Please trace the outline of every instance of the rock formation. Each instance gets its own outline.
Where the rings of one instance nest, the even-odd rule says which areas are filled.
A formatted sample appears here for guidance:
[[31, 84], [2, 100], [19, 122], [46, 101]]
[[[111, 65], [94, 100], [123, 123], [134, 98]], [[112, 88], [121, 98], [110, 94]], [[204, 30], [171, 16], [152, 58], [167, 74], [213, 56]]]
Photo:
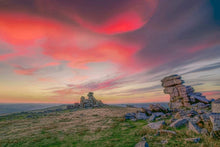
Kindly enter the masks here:
[[[216, 138], [220, 138], [220, 99], [214, 100], [209, 100], [204, 96], [200, 93], [194, 91], [193, 87], [183, 85], [184, 82], [179, 75], [171, 75], [161, 80], [162, 84], [164, 88], [164, 93], [170, 95], [170, 104], [169, 102], [170, 109], [166, 109], [159, 104], [152, 104], [147, 108], [142, 108], [135, 113], [129, 113], [125, 114], [125, 120], [129, 119], [133, 121], [137, 121], [141, 119], [147, 120], [149, 128], [158, 130], [157, 136], [160, 132], [169, 133], [174, 135], [178, 133], [169, 130], [160, 130], [164, 126], [168, 126], [171, 128], [178, 128], [184, 126], [188, 127], [188, 130], [193, 132], [197, 134], [206, 135], [210, 135]], [[201, 138], [187, 138], [186, 141], [194, 142], [198, 142]], [[170, 119], [165, 124], [164, 119]]]
[[[211, 101], [207, 100], [205, 96], [202, 96], [202, 94], [194, 91], [193, 87], [183, 85], [184, 82], [179, 75], [173, 75], [166, 77], [161, 80], [162, 84], [162, 85], [165, 89], [164, 88], [164, 93], [170, 95], [170, 101], [169, 106], [171, 110], [179, 109], [183, 107], [198, 107], [202, 105], [204, 106], [202, 107], [208, 107], [210, 102]], [[199, 104], [200, 103], [202, 104]]]
[[88, 96], [88, 99], [86, 99], [83, 95], [80, 99], [80, 107], [84, 108], [95, 107], [99, 107], [103, 106], [103, 104], [101, 100], [95, 100], [97, 99], [93, 96], [93, 92], [89, 92], [87, 96]]

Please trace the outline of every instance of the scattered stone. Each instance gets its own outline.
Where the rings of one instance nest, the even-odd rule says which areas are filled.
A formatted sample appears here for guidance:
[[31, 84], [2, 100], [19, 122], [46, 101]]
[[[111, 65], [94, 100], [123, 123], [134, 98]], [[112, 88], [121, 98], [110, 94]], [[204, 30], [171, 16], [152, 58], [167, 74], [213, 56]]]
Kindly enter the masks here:
[[148, 143], [145, 141], [141, 141], [134, 146], [136, 147], [149, 147]]
[[212, 102], [212, 112], [215, 113], [220, 113], [220, 98]]
[[170, 127], [175, 127], [176, 128], [186, 125], [188, 121], [187, 119], [179, 119], [174, 122], [170, 124]]
[[146, 108], [143, 108], [142, 106], [141, 110], [142, 112], [147, 114], [148, 116], [152, 115], [152, 114], [151, 110], [150, 110]]
[[197, 143], [202, 139], [198, 138], [186, 138], [185, 141], [190, 142]]
[[139, 120], [144, 120], [148, 119], [147, 115], [144, 113], [138, 112], [140, 113], [136, 113], [136, 119]]
[[165, 121], [160, 121], [153, 123], [148, 123], [150, 124], [146, 125], [152, 129], [157, 129], [155, 130], [160, 129], [165, 125]]
[[80, 108], [80, 104], [79, 103], [75, 103], [72, 105], [67, 105], [67, 109], [75, 109]]
[[159, 135], [162, 134], [167, 134], [176, 135], [176, 132], [169, 130], [158, 130], [157, 134]]
[[165, 116], [166, 115], [162, 112], [155, 112], [151, 114], [154, 115], [157, 117]]
[[188, 126], [189, 130], [191, 130], [197, 134], [200, 134], [201, 132], [201, 128], [198, 127], [200, 126], [198, 126], [192, 122], [190, 121], [189, 120]]
[[157, 118], [156, 117], [155, 115], [151, 115], [149, 119], [149, 121], [153, 121]]
[[134, 113], [128, 113], [126, 114], [125, 115], [125, 119], [136, 119], [135, 116], [137, 115]]

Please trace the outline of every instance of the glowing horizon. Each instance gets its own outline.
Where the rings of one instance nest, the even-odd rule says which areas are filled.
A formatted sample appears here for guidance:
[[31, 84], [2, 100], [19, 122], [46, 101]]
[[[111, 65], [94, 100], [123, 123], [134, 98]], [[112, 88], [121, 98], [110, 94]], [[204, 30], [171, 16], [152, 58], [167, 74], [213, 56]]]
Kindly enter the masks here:
[[85, 1], [77, 0], [71, 1], [65, 0], [61, 1], [43, 0], [37, 0], [29, 1], [25, 0], [15, 1], [0, 1], [0, 97], [0, 103], [70, 103], [79, 102], [80, 96], [84, 95], [86, 96], [89, 91], [93, 91], [96, 98], [101, 100], [105, 103], [135, 103], [158, 102], [165, 102], [169, 101], [169, 96], [163, 93], [163, 88], [160, 81], [163, 77], [174, 74], [180, 74], [185, 81], [185, 85], [192, 85], [197, 92], [201, 92], [209, 99], [215, 99], [220, 97], [220, 49], [220, 22], [219, 11], [216, 0], [211, 1], [205, 0], [201, 0], [193, 2], [186, 0], [177, 1], [173, 0], [138, 0], [120, 0], [116, 1], [108, 0]]

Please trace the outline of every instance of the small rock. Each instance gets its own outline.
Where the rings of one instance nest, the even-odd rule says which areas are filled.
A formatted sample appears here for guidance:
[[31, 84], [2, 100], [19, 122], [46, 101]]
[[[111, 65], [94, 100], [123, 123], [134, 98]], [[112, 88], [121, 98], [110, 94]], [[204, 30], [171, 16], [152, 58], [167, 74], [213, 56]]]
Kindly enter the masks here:
[[149, 147], [148, 143], [145, 141], [141, 141], [134, 146], [136, 147]]
[[151, 110], [150, 110], [146, 108], [143, 108], [142, 106], [141, 110], [142, 112], [147, 114], [148, 116], [152, 115], [152, 114]]
[[155, 115], [151, 115], [149, 119], [149, 121], [153, 121], [157, 118], [156, 117]]
[[125, 119], [135, 119], [135, 115], [137, 114], [133, 113], [128, 113], [126, 114], [125, 115]]
[[200, 109], [197, 110], [198, 114], [204, 114], [204, 111]]
[[162, 118], [157, 118], [154, 120], [158, 121], [163, 119]]
[[185, 125], [188, 121], [187, 119], [179, 119], [174, 122], [170, 124], [170, 127], [174, 127], [177, 128]]
[[208, 130], [206, 128], [202, 128], [201, 130], [201, 134], [206, 135], [208, 134]]
[[144, 135], [141, 139], [142, 141], [146, 141], [146, 137]]
[[162, 128], [165, 124], [165, 121], [160, 121], [153, 123], [148, 123], [150, 124], [146, 125], [152, 129], [158, 129]]
[[189, 130], [191, 130], [197, 134], [200, 134], [201, 132], [201, 128], [198, 127], [200, 126], [198, 126], [192, 122], [190, 121], [189, 120], [188, 126]]
[[172, 116], [172, 113], [166, 113], [166, 115], [167, 117]]
[[202, 139], [198, 138], [186, 138], [185, 141], [190, 142], [197, 143]]
[[168, 140], [163, 140], [162, 139], [161, 144], [167, 144], [168, 142]]

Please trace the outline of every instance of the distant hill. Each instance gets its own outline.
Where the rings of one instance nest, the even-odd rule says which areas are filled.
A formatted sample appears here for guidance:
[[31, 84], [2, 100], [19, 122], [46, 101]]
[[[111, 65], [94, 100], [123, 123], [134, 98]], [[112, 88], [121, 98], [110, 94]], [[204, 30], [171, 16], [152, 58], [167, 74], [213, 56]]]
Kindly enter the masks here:
[[35, 104], [31, 103], [29, 104], [0, 104], [0, 115], [5, 114], [13, 113], [18, 112], [28, 111], [40, 109], [44, 109], [50, 107], [61, 105], [62, 104]]

